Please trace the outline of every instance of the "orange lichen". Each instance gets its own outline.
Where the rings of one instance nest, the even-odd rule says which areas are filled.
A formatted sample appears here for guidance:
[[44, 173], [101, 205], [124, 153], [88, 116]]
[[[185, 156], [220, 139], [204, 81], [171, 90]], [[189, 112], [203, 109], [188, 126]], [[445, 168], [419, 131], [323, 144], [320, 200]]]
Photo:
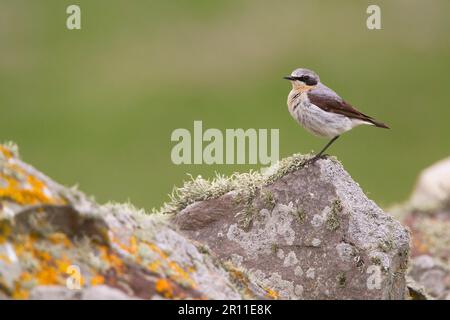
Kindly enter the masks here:
[[164, 253], [159, 247], [154, 244], [149, 242], [145, 242], [146, 245], [153, 251], [159, 254], [162, 258], [166, 259], [168, 258], [167, 254]]
[[24, 236], [19, 236], [13, 244], [16, 255], [20, 258], [26, 254], [28, 259], [32, 258], [34, 261], [33, 268], [27, 272], [23, 272], [16, 281], [12, 295], [13, 298], [18, 299], [26, 299], [28, 295], [27, 289], [22, 287], [24, 283], [32, 281], [39, 285], [63, 285], [67, 276], [67, 271], [71, 263], [65, 254], [60, 257], [53, 256], [49, 251], [43, 250], [36, 246], [38, 237], [30, 235], [22, 235]]
[[428, 253], [430, 249], [426, 242], [427, 242], [422, 235], [422, 237], [416, 235], [412, 240], [413, 243], [413, 247], [416, 255]]
[[114, 269], [121, 270], [122, 270], [124, 265], [124, 264], [120, 257], [113, 253], [110, 253], [108, 257], [110, 264], [116, 268]]
[[[82, 287], [87, 279], [90, 285], [101, 285], [107, 281], [102, 274], [99, 274], [95, 267], [85, 280], [82, 275], [77, 273], [78, 268], [69, 268], [77, 265], [77, 261], [71, 261], [70, 251], [64, 249], [73, 247], [72, 243], [64, 233], [53, 233], [46, 237], [41, 237], [35, 234], [19, 234], [10, 240], [14, 250], [17, 256], [20, 260], [29, 261], [27, 272], [22, 272], [15, 280], [11, 289], [11, 297], [15, 299], [27, 299], [29, 295], [29, 290], [36, 285], [66, 285], [66, 281], [69, 277], [74, 278]], [[117, 275], [124, 272], [125, 264], [121, 257], [113, 252], [108, 246], [95, 244], [99, 251], [100, 258], [116, 271]], [[3, 228], [11, 229], [2, 225]]]
[[11, 225], [5, 221], [1, 221], [3, 222], [0, 222], [0, 244], [3, 244], [7, 239], [11, 233], [12, 231]]
[[166, 298], [173, 298], [173, 290], [172, 286], [168, 280], [166, 279], [158, 279], [155, 284], [155, 290]]
[[136, 237], [132, 236], [130, 238], [130, 245], [129, 249], [131, 254], [136, 254], [138, 250], [138, 243], [136, 239]]
[[128, 245], [123, 243], [113, 235], [115, 234], [113, 233], [110, 234], [111, 241], [117, 245], [123, 250], [131, 254], [131, 255], [135, 255], [137, 253], [138, 249], [138, 244], [137, 240], [135, 236], [131, 236], [129, 239], [129, 243]]
[[105, 278], [101, 275], [97, 275], [91, 278], [91, 285], [94, 286], [104, 284], [105, 280]]
[[234, 268], [230, 268], [229, 272], [233, 279], [240, 283], [246, 285], [244, 286], [248, 286], [249, 283], [248, 278], [243, 272], [233, 267]]
[[190, 266], [190, 268], [189, 266], [187, 272], [190, 273], [192, 273], [196, 271], [196, 268], [194, 266]]
[[155, 273], [160, 272], [161, 265], [161, 261], [156, 260], [152, 262], [147, 265], [147, 267], [150, 271], [155, 272]]
[[25, 282], [32, 281], [33, 279], [33, 275], [31, 273], [27, 272], [22, 272], [19, 277], [20, 282]]
[[10, 258], [7, 256], [3, 254], [0, 254], [0, 261], [2, 261], [6, 263], [6, 264], [10, 264], [11, 262]]
[[[77, 262], [69, 260], [67, 248], [74, 248], [71, 240], [63, 233], [54, 232], [43, 238], [35, 234], [29, 235], [17, 235], [11, 243], [19, 259], [31, 259], [30, 268], [19, 277], [12, 288], [12, 296], [17, 299], [27, 299], [29, 289], [35, 285], [64, 285], [68, 276], [75, 276], [67, 273], [70, 266]], [[139, 247], [146, 246], [155, 253], [157, 258], [147, 264], [147, 269], [162, 276], [155, 284], [155, 290], [164, 297], [169, 298], [181, 297], [177, 289], [179, 285], [195, 289], [196, 285], [188, 273], [196, 270], [192, 267], [183, 268], [177, 263], [171, 260], [168, 254], [155, 244], [143, 241], [132, 235], [126, 244], [122, 244], [120, 247], [130, 253], [135, 260], [147, 258], [140, 254]], [[123, 257], [108, 246], [95, 243], [100, 259], [115, 271], [110, 277], [109, 273], [99, 274], [96, 269], [92, 269], [92, 273], [86, 279], [90, 285], [94, 286], [116, 281], [114, 278], [119, 277], [126, 271], [126, 265]], [[60, 246], [57, 250], [52, 248], [56, 246]], [[112, 239], [115, 243], [117, 243], [117, 239]], [[80, 279], [84, 284], [84, 278]], [[1, 225], [0, 227], [9, 228]], [[7, 233], [3, 232], [0, 236]]]
[[279, 294], [274, 290], [270, 288], [265, 288], [266, 294], [267, 297], [273, 299], [277, 299], [279, 298]]
[[34, 254], [36, 258], [37, 258], [43, 262], [46, 263], [48, 263], [52, 261], [52, 257], [48, 252], [44, 251], [34, 250]]
[[71, 242], [64, 233], [56, 232], [51, 234], [47, 237], [49, 241], [53, 244], [58, 245], [56, 244], [61, 244], [65, 247], [68, 248], [70, 247], [72, 243]]
[[0, 154], [1, 152], [6, 159], [10, 159], [14, 157], [14, 154], [10, 149], [3, 145], [0, 145]]
[[[195, 289], [196, 285], [191, 278], [188, 272], [185, 270], [175, 262], [170, 260], [169, 256], [155, 244], [145, 241], [140, 241], [134, 236], [130, 237], [127, 244], [124, 243], [115, 237], [113, 232], [110, 236], [111, 241], [121, 249], [133, 256], [136, 262], [141, 263], [142, 258], [138, 253], [139, 245], [145, 245], [152, 251], [158, 254], [161, 257], [147, 264], [147, 267], [149, 271], [157, 273], [166, 274], [163, 268], [167, 269], [168, 276], [173, 280], [183, 285], [187, 285]], [[106, 253], [103, 249], [102, 256], [112, 264], [117, 265], [118, 261], [110, 261], [114, 260], [115, 256]]]
[[27, 235], [27, 236], [20, 237], [19, 241], [14, 242], [14, 248], [17, 256], [21, 256], [23, 253], [28, 252], [33, 252], [34, 250], [34, 245], [36, 241], [37, 240], [35, 236], [31, 235]]
[[60, 259], [55, 260], [55, 262], [57, 269], [60, 273], [66, 273], [70, 265], [72, 265], [71, 261], [64, 255], [62, 255], [64, 256]]
[[238, 269], [234, 266], [229, 263], [225, 265], [232, 281], [232, 282], [239, 286], [241, 288], [242, 288], [244, 294], [249, 297], [254, 297], [254, 293], [250, 289], [250, 281], [247, 275], [242, 271]]
[[58, 279], [58, 273], [54, 268], [48, 267], [50, 268], [44, 268], [38, 271], [35, 276], [37, 280], [40, 285], [53, 285], [61, 283]]
[[119, 274], [123, 273], [124, 265], [124, 263], [120, 257], [111, 251], [108, 247], [104, 246], [99, 246], [100, 254], [101, 259], [109, 264], [110, 267], [114, 269]]
[[60, 259], [56, 259], [49, 254], [48, 252], [35, 249], [32, 252], [34, 257], [38, 260], [39, 264], [38, 268], [33, 275], [35, 277], [39, 284], [44, 285], [62, 284], [67, 269], [70, 265], [70, 261], [64, 256]]
[[25, 173], [22, 168], [21, 168], [16, 165], [9, 165], [7, 168], [18, 174], [17, 176], [0, 173], [0, 178], [6, 182], [6, 186], [0, 188], [0, 198], [8, 199], [22, 205], [47, 204], [64, 204], [65, 202], [63, 199], [55, 198], [48, 196], [45, 191], [47, 187], [44, 182], [33, 176]]
[[190, 275], [175, 262], [171, 261], [169, 261], [168, 264], [170, 268], [175, 274], [173, 275], [173, 279], [176, 281], [188, 282], [191, 287], [193, 288], [197, 287], [196, 286], [195, 282], [191, 279]]
[[15, 283], [14, 291], [12, 293], [11, 297], [14, 299], [24, 300], [29, 298], [29, 292], [21, 287], [19, 283]]
[[[169, 277], [173, 280], [179, 283], [184, 285], [186, 284], [193, 288], [197, 287], [196, 286], [195, 281], [191, 278], [188, 272], [186, 271], [178, 264], [170, 259], [168, 255], [157, 246], [155, 244], [148, 242], [144, 242], [150, 249], [159, 255], [161, 259], [168, 268], [169, 270]], [[149, 265], [149, 270], [155, 272], [155, 266], [157, 266], [159, 271], [163, 263], [156, 264], [154, 263]]]

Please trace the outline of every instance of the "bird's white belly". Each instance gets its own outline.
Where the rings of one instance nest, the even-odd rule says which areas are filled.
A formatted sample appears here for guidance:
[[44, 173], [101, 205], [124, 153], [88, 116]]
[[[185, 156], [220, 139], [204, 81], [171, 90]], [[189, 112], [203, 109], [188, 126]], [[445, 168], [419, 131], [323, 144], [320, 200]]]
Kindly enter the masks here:
[[290, 110], [291, 114], [303, 127], [316, 136], [331, 138], [340, 135], [345, 132], [362, 123], [357, 123], [351, 119], [345, 116], [331, 112], [327, 112], [307, 101], [300, 101], [300, 102], [295, 109]]

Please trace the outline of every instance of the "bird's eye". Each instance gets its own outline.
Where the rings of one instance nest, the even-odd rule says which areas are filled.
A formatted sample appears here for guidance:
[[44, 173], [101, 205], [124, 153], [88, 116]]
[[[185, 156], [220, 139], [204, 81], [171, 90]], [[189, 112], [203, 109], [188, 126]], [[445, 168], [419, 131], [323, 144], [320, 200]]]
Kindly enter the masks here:
[[318, 84], [317, 83], [317, 81], [313, 78], [307, 75], [306, 75], [299, 77], [299, 80], [303, 82], [307, 85], [311, 85], [310, 86]]

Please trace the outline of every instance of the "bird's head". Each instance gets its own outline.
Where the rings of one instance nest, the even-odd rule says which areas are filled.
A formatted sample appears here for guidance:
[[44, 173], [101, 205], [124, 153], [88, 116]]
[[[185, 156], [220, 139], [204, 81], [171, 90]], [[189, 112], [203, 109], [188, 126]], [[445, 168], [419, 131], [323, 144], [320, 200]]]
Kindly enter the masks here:
[[300, 68], [293, 71], [290, 76], [285, 76], [284, 79], [289, 80], [292, 84], [293, 89], [297, 89], [298, 90], [303, 91], [311, 89], [317, 85], [320, 81], [320, 79], [318, 75], [313, 71], [306, 69]]

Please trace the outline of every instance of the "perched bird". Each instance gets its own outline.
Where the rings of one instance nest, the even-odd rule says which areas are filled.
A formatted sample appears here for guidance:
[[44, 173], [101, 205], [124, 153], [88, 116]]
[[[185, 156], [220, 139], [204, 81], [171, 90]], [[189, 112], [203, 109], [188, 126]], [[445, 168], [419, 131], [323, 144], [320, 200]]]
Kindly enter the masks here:
[[327, 148], [343, 133], [363, 124], [373, 125], [382, 128], [388, 128], [387, 125], [372, 118], [364, 114], [357, 110], [344, 100], [335, 92], [320, 82], [319, 76], [314, 72], [307, 69], [300, 68], [293, 71], [291, 75], [283, 78], [290, 81], [292, 85], [292, 89], [289, 94], [287, 102], [289, 111], [293, 118], [299, 123], [308, 131], [317, 136], [331, 139], [319, 153], [310, 160], [314, 161], [321, 157]]

